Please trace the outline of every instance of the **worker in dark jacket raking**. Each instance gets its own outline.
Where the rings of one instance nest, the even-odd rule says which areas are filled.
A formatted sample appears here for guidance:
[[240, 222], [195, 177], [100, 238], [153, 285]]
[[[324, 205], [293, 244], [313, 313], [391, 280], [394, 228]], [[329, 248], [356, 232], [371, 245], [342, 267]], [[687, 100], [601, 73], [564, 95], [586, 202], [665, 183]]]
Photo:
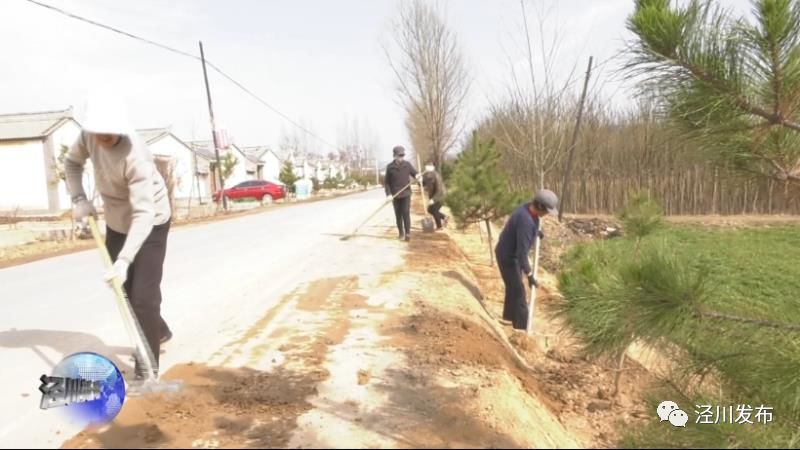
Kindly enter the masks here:
[[384, 182], [387, 199], [394, 198], [393, 203], [398, 231], [400, 240], [410, 241], [411, 222], [410, 215], [411, 192], [410, 183], [416, 178], [418, 178], [418, 172], [409, 162], [404, 160], [405, 150], [403, 146], [397, 146], [393, 148], [393, 161], [387, 165]]
[[508, 220], [499, 238], [495, 251], [499, 269], [505, 286], [505, 295], [503, 313], [503, 319], [512, 323], [514, 330], [526, 330], [529, 315], [522, 275], [526, 275], [531, 290], [539, 285], [532, 271], [528, 257], [530, 249], [536, 238], [543, 239], [543, 234], [540, 229], [540, 219], [548, 214], [557, 214], [558, 199], [555, 193], [549, 190], [540, 190], [535, 195], [532, 201], [519, 206], [512, 214]]

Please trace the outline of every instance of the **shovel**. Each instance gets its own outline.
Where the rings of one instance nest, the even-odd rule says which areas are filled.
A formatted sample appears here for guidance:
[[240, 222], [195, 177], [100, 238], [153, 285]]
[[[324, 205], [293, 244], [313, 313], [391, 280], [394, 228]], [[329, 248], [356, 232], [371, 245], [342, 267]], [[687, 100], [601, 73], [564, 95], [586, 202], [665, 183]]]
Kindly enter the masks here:
[[[532, 336], [534, 333], [534, 324], [533, 326], [536, 294], [537, 288], [536, 286], [530, 286], [530, 299], [528, 303], [529, 311], [528, 310], [527, 334]], [[535, 280], [537, 276], [541, 240], [537, 235], [535, 246], [535, 254], [532, 269], [532, 273]]]
[[[128, 298], [118, 279], [114, 278], [110, 283], [115, 295], [117, 305], [127, 332], [136, 349], [140, 363], [144, 365], [147, 377], [141, 385], [129, 385], [126, 390], [126, 395], [135, 396], [147, 393], [170, 392], [178, 392], [182, 386], [182, 382], [177, 380], [168, 382], [159, 381], [155, 373], [156, 362], [149, 344], [145, 338], [140, 325], [133, 311]], [[88, 224], [106, 268], [110, 269], [113, 264], [100, 231], [94, 218], [90, 216], [88, 220]]]

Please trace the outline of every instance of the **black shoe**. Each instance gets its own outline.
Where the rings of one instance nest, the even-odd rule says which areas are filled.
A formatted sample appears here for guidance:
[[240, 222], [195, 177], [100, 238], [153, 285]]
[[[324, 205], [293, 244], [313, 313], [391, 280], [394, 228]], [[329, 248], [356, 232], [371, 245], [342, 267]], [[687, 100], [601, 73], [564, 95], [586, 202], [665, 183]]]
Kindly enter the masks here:
[[406, 238], [405, 235], [401, 234], [398, 236], [398, 240], [402, 241]]
[[171, 330], [167, 330], [165, 335], [162, 336], [160, 342], [162, 345], [169, 341], [170, 341], [173, 336]]
[[411, 239], [410, 235], [406, 235], [404, 239], [406, 241], [404, 242], [409, 242]]

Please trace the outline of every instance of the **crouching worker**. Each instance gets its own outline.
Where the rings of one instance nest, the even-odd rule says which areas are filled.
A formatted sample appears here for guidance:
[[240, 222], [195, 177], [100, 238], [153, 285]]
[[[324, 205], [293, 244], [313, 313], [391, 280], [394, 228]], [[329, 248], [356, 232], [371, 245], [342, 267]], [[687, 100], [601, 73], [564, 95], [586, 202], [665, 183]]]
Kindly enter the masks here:
[[[96, 187], [103, 200], [106, 229], [106, 245], [114, 265], [103, 277], [108, 283], [116, 277], [124, 288], [139, 323], [158, 364], [161, 341], [172, 336], [160, 314], [162, 297], [160, 287], [171, 215], [167, 189], [164, 180], [157, 170], [152, 156], [145, 144], [127, 122], [122, 103], [104, 99], [90, 104], [82, 132], [67, 154], [64, 165], [67, 185], [73, 202], [73, 215], [77, 223], [85, 222], [89, 216], [97, 216], [96, 210], [87, 198], [82, 183], [85, 162], [91, 159]], [[136, 355], [134, 374], [137, 379], [146, 379], [144, 365]]]
[[446, 195], [446, 188], [443, 180], [440, 174], [435, 169], [435, 167], [431, 162], [425, 166], [425, 171], [422, 178], [423, 187], [429, 200], [427, 211], [435, 220], [437, 230], [441, 230], [448, 220], [448, 217], [440, 211], [443, 205], [443, 202]]
[[539, 285], [532, 271], [528, 257], [530, 249], [535, 239], [543, 239], [543, 235], [540, 229], [540, 219], [548, 214], [557, 214], [558, 197], [550, 190], [540, 190], [535, 195], [532, 201], [519, 206], [512, 214], [501, 232], [495, 252], [497, 262], [505, 287], [505, 295], [503, 313], [503, 320], [510, 321], [515, 330], [526, 330], [529, 314], [525, 288], [523, 284], [523, 276], [525, 276], [531, 289]]

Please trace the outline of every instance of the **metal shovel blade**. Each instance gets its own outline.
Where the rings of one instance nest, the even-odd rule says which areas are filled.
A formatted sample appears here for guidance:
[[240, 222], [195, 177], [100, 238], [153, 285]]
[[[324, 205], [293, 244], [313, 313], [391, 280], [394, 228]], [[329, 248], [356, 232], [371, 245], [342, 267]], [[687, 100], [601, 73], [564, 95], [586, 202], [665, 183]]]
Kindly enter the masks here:
[[131, 397], [138, 397], [150, 394], [156, 394], [161, 393], [172, 394], [180, 392], [183, 388], [183, 382], [180, 380], [163, 381], [155, 379], [147, 379], [139, 381], [134, 381], [126, 384], [126, 396]]

